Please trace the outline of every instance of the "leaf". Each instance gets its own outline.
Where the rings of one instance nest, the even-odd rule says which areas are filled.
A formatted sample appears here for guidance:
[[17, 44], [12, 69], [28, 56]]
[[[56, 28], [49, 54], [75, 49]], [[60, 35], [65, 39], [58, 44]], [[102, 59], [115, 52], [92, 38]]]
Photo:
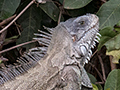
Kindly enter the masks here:
[[106, 52], [107, 55], [112, 55], [113, 57], [112, 62], [118, 64], [119, 64], [120, 56], [120, 50], [113, 50], [109, 52]]
[[41, 4], [39, 5], [42, 10], [50, 17], [55, 21], [57, 21], [59, 16], [60, 11], [59, 10], [57, 6], [52, 2], [46, 2], [45, 4]]
[[99, 90], [103, 90], [102, 86], [100, 85], [102, 84], [96, 84], [96, 85], [98, 89]]
[[81, 8], [85, 6], [93, 0], [65, 0], [64, 3], [64, 8], [67, 9], [76, 9]]
[[[88, 73], [87, 73], [93, 86], [94, 88], [94, 86], [97, 87], [98, 90], [103, 90], [101, 85], [99, 84], [94, 84], [98, 81], [97, 80], [92, 74]], [[94, 90], [94, 89], [93, 88], [93, 90]]]
[[93, 88], [93, 90], [98, 90], [98, 87], [94, 84], [92, 84]]
[[111, 71], [108, 76], [105, 84], [104, 90], [108, 90], [107, 89], [109, 90], [110, 87], [110, 90], [120, 90], [120, 69], [114, 69], [116, 70]]
[[96, 12], [96, 9], [92, 6], [94, 6], [94, 2], [90, 2], [90, 3], [83, 7], [78, 9], [69, 9], [65, 10], [69, 13], [70, 16], [75, 17], [83, 15], [87, 13], [92, 13]]
[[116, 25], [119, 20], [120, 22], [120, 0], [111, 0], [107, 2], [102, 5], [97, 13], [98, 17], [99, 15], [100, 25], [100, 29], [102, 29], [106, 27], [111, 27], [115, 25], [115, 23]]
[[5, 19], [9, 17], [14, 14], [16, 10], [19, 5], [21, 0], [0, 0], [0, 20]]
[[87, 73], [90, 79], [91, 83], [96, 84], [94, 83], [98, 81], [97, 80], [92, 74], [88, 73]]
[[111, 29], [114, 29], [111, 27], [107, 27], [103, 29], [100, 31], [100, 33], [102, 36], [99, 42], [98, 49], [99, 49], [104, 45], [106, 45], [108, 51], [119, 49], [120, 49], [120, 39], [119, 41], [120, 37], [120, 34], [115, 32]]
[[[17, 44], [23, 43], [29, 41], [31, 41], [34, 36], [34, 33], [38, 31], [37, 30], [40, 28], [41, 24], [41, 20], [42, 18], [41, 14], [42, 16], [41, 9], [36, 7], [36, 5], [32, 5], [28, 10], [27, 8], [27, 11], [20, 17], [18, 21], [21, 25], [23, 30], [20, 37], [17, 41]], [[24, 46], [28, 49], [30, 48], [33, 47], [33, 44], [29, 44], [31, 45]]]
[[114, 29], [110, 27], [107, 27], [103, 29], [100, 31], [100, 33], [102, 36], [99, 43], [98, 47], [98, 51], [104, 44], [107, 48], [107, 50], [106, 54], [108, 55], [112, 55], [113, 57], [113, 61], [112, 59], [113, 63], [118, 63], [119, 58], [120, 60], [120, 54], [119, 56], [120, 50], [120, 32], [116, 32], [112, 30]]
[[63, 1], [65, 0], [59, 0], [60, 3], [63, 4]]
[[110, 88], [109, 88], [105, 90], [110, 90]]
[[115, 50], [119, 50], [120, 48], [120, 34], [117, 35], [109, 40], [109, 41], [106, 42], [105, 45], [107, 47], [108, 51]]

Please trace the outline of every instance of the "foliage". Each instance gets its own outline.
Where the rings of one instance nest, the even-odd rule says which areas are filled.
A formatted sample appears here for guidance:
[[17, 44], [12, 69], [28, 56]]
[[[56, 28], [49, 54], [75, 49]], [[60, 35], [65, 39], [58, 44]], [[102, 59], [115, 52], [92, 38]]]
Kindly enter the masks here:
[[[104, 45], [106, 45], [109, 52], [110, 51], [115, 49], [119, 49], [119, 45], [113, 42], [117, 42], [115, 41], [119, 42], [120, 41], [116, 39], [119, 39], [118, 36], [120, 34], [113, 31], [113, 27], [107, 27], [103, 29], [100, 31], [101, 36], [102, 35], [101, 39], [99, 43], [98, 49], [99, 49]], [[113, 44], [114, 44], [114, 45], [113, 46]]]
[[112, 62], [118, 64], [119, 64], [120, 56], [120, 50], [113, 50], [109, 52], [106, 52], [107, 55], [112, 55], [113, 57]]
[[120, 11], [120, 0], [111, 0], [107, 2], [102, 5], [97, 13], [98, 17], [99, 15], [100, 21], [100, 29], [102, 29], [106, 27], [107, 26], [108, 27], [112, 27], [116, 24], [117, 24], [119, 20], [120, 22], [120, 17], [119, 19], [120, 14], [119, 9]]
[[[17, 41], [17, 45], [18, 44], [32, 40], [33, 36], [34, 38], [34, 33], [37, 32], [39, 31], [37, 30], [41, 27], [41, 23], [42, 17], [41, 18], [42, 14], [41, 16], [41, 10], [34, 5], [33, 5], [28, 9], [27, 9], [25, 13], [18, 19], [18, 22], [22, 25], [20, 26], [24, 29], [23, 30], [20, 37]], [[27, 44], [26, 49], [28, 49], [34, 47], [34, 44], [32, 44], [28, 46]]]
[[[92, 13], [97, 15], [99, 16], [100, 24], [100, 33], [102, 36], [100, 37], [101, 39], [98, 46], [98, 50], [99, 50], [105, 45], [107, 49], [107, 54], [109, 55], [113, 55], [117, 60], [120, 59], [119, 55], [115, 54], [116, 52], [120, 50], [120, 0], [48, 0], [46, 1], [38, 0], [32, 4], [30, 6], [16, 21], [17, 24], [14, 23], [10, 28], [8, 28], [7, 36], [5, 35], [6, 36], [4, 40], [4, 37], [2, 42], [0, 38], [0, 41], [3, 48], [5, 42], [7, 41], [7, 45], [11, 45], [11, 41], [13, 44], [13, 40], [15, 45], [29, 41], [34, 37], [34, 33], [37, 32], [38, 28], [39, 29], [45, 30], [43, 28], [43, 26], [51, 27], [55, 27], [59, 22], [59, 21], [63, 21], [69, 18], [81, 15], [88, 13]], [[18, 14], [33, 0], [1, 0], [0, 3], [0, 22], [4, 21], [5, 20], [15, 14], [19, 15]], [[113, 70], [109, 75], [105, 84], [104, 90], [114, 90], [113, 88], [116, 88], [115, 90], [118, 90], [119, 84], [120, 83], [119, 76], [120, 71], [118, 70]], [[93, 82], [94, 90], [96, 90], [100, 87], [94, 83], [98, 80], [92, 78]], [[24, 46], [27, 50], [32, 47], [36, 47], [36, 43], [32, 44], [31, 44]], [[1, 29], [7, 25], [10, 21], [1, 26], [0, 24], [0, 27]], [[10, 37], [18, 36], [19, 34], [19, 39], [18, 37], [14, 38], [14, 40]], [[0, 64], [2, 61], [3, 60], [0, 60]], [[18, 35], [18, 31], [20, 32]], [[38, 1], [40, 2], [38, 3], [37, 1]], [[93, 76], [90, 77], [93, 78]], [[104, 1], [106, 2], [101, 2]], [[108, 53], [111, 52], [113, 53]]]
[[106, 89], [110, 88], [110, 90], [120, 90], [120, 70], [118, 69], [116, 69], [112, 71], [111, 70], [110, 74], [109, 74], [105, 84], [104, 90], [108, 90]]
[[[104, 46], [105, 44], [108, 50], [109, 51], [114, 50], [118, 49], [116, 50], [120, 49], [120, 42], [119, 38], [120, 38], [119, 32], [115, 34], [114, 30], [113, 32], [112, 29], [110, 27], [111, 27], [113, 28], [115, 24], [117, 24], [119, 20], [120, 22], [120, 16], [119, 18], [120, 14], [120, 11], [119, 13], [120, 7], [120, 0], [111, 0], [102, 5], [97, 13], [98, 17], [99, 15], [100, 21], [100, 27], [101, 31], [100, 32], [103, 37], [101, 37], [101, 41], [100, 44], [103, 43], [104, 43]], [[107, 34], [105, 38], [104, 34]], [[111, 35], [112, 35], [112, 37], [108, 37]], [[106, 28], [107, 27], [109, 27], [109, 28], [110, 29]], [[108, 30], [108, 34], [107, 32]]]
[[20, 3], [20, 0], [1, 0], [0, 3], [0, 19], [5, 19], [9, 17], [14, 14], [16, 10]]
[[59, 16], [60, 11], [59, 10], [57, 6], [52, 2], [47, 2], [44, 4], [39, 5], [40, 8], [49, 16], [55, 21], [57, 21]]
[[74, 9], [81, 8], [85, 6], [93, 0], [65, 0], [64, 4], [64, 8], [69, 9]]

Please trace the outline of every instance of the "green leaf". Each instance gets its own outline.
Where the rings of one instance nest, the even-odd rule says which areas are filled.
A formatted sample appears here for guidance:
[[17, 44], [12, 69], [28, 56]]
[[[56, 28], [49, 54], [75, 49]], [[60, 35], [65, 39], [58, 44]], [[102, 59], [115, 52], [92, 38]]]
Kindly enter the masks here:
[[120, 50], [120, 32], [116, 32], [112, 30], [114, 29], [111, 27], [107, 27], [103, 29], [100, 31], [100, 33], [102, 36], [99, 42], [98, 49], [99, 51], [100, 49], [104, 44], [107, 48], [107, 50], [106, 54], [108, 55], [112, 55], [113, 57], [113, 61], [112, 59], [113, 63], [118, 63], [119, 58], [120, 60], [120, 54], [119, 56]]
[[92, 6], [94, 6], [94, 2], [91, 2], [84, 7], [77, 9], [66, 9], [66, 10], [69, 14], [70, 16], [75, 17], [83, 15], [87, 13], [92, 13], [96, 12], [96, 9]]
[[117, 35], [109, 40], [109, 42], [108, 40], [105, 44], [108, 50], [108, 51], [115, 50], [119, 50], [120, 48], [120, 34]]
[[102, 86], [100, 85], [102, 84], [96, 84], [96, 85], [98, 89], [99, 90], [103, 90]]
[[[18, 21], [21, 25], [23, 30], [20, 37], [17, 41], [17, 44], [23, 43], [29, 41], [31, 41], [34, 36], [34, 33], [38, 31], [39, 28], [40, 30], [41, 25], [41, 21], [42, 17], [41, 14], [42, 16], [41, 9], [37, 7], [35, 6], [37, 5], [33, 5], [28, 9], [27, 10], [21, 17], [20, 17]], [[33, 44], [29, 44], [31, 45], [24, 46], [28, 49], [30, 48], [33, 47]]]
[[60, 3], [63, 4], [63, 1], [65, 0], [59, 0]]
[[16, 10], [19, 5], [21, 0], [0, 0], [0, 20], [5, 19], [9, 17], [14, 14]]
[[112, 61], [114, 63], [119, 64], [120, 56], [120, 50], [113, 50], [109, 52], [106, 52], [106, 55], [112, 55], [113, 56]]
[[95, 84], [97, 81], [97, 80], [92, 74], [88, 73], [87, 73], [90, 79], [91, 83]]
[[104, 90], [106, 90], [110, 88], [110, 90], [120, 90], [120, 69], [116, 69], [112, 71], [111, 71], [107, 78], [105, 85]]
[[102, 36], [99, 42], [98, 49], [99, 49], [104, 45], [106, 45], [108, 51], [115, 50], [116, 49], [120, 49], [120, 39], [119, 41], [120, 37], [120, 34], [115, 32], [114, 32], [112, 27], [107, 27], [103, 29], [100, 31], [100, 33]]
[[[103, 90], [101, 85], [99, 84], [94, 84], [98, 81], [97, 80], [92, 74], [88, 73], [87, 73], [93, 86], [94, 87], [95, 85], [95, 90], [98, 89], [99, 90]], [[96, 87], [97, 87], [97, 88], [96, 89]], [[94, 89], [93, 88], [93, 90], [94, 90]]]
[[46, 2], [45, 4], [41, 4], [39, 5], [42, 10], [50, 17], [55, 21], [57, 21], [59, 16], [60, 11], [59, 10], [57, 6], [52, 2]]
[[111, 25], [111, 27], [115, 25], [116, 23], [117, 25], [117, 23], [120, 19], [120, 0], [111, 0], [103, 4], [97, 13], [98, 17], [99, 15], [100, 25], [100, 29], [102, 29], [106, 27], [110, 27]]
[[93, 90], [98, 90], [98, 87], [94, 84], [92, 84], [93, 88]]
[[64, 8], [67, 9], [76, 9], [81, 8], [85, 6], [93, 0], [65, 0], [64, 3]]

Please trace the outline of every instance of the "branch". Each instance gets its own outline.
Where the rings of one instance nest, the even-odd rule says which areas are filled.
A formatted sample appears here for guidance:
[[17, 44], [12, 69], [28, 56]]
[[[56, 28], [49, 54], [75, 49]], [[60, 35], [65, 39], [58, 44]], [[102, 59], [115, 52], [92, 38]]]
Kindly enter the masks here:
[[97, 68], [96, 68], [94, 64], [93, 66], [93, 64], [89, 62], [89, 66], [90, 65], [95, 69], [103, 83], [104, 83], [104, 80], [101, 74]]
[[0, 51], [0, 54], [11, 50], [24, 45], [32, 43], [37, 41], [38, 40], [33, 40], [31, 41], [30, 41], [17, 45], [10, 48], [6, 49], [2, 51]]
[[105, 70], [104, 69], [104, 65], [101, 57], [98, 55], [99, 60], [101, 65], [103, 76], [103, 78], [106, 82]]
[[0, 31], [1, 34], [3, 31], [4, 31], [14, 23], [26, 10], [36, 1], [34, 0], [32, 0], [20, 13], [10, 22], [7, 26]]
[[6, 24], [12, 20], [12, 19], [16, 17], [16, 15], [14, 15], [6, 19], [1, 22], [0, 23], [0, 27], [5, 24]]

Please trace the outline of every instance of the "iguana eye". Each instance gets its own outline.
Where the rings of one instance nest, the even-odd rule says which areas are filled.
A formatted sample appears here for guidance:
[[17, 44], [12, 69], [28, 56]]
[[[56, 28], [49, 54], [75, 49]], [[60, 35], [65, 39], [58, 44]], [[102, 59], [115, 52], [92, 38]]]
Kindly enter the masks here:
[[84, 21], [77, 22], [81, 25], [84, 25], [85, 23], [85, 21]]

